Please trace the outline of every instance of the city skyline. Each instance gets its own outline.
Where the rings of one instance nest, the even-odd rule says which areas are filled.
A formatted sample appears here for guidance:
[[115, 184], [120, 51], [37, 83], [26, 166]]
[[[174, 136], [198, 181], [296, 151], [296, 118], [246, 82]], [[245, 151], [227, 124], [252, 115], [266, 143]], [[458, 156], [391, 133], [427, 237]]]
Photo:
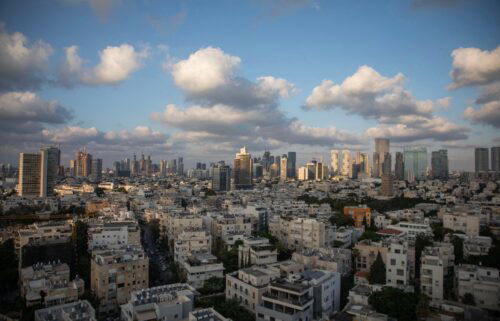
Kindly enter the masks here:
[[[132, 157], [133, 152], [151, 154], [154, 162], [184, 156], [188, 167], [197, 161], [231, 163], [235, 152], [243, 145], [254, 155], [262, 155], [266, 149], [279, 156], [291, 150], [297, 151], [297, 165], [314, 158], [330, 165], [330, 149], [366, 152], [372, 156], [374, 138], [390, 138], [393, 167], [396, 153], [407, 146], [425, 146], [429, 152], [447, 148], [450, 170], [475, 171], [474, 148], [499, 146], [500, 107], [498, 99], [500, 66], [498, 3], [494, 1], [450, 1], [448, 6], [441, 6], [439, 1], [389, 1], [386, 6], [320, 1], [244, 1], [238, 4], [222, 1], [208, 5], [189, 2], [148, 3], [110, 2], [110, 7], [92, 6], [92, 1], [5, 1], [1, 15], [0, 134], [0, 162], [18, 164], [19, 152], [36, 152], [43, 146], [61, 146], [61, 164], [67, 166], [75, 153], [85, 146], [96, 159], [103, 159], [103, 167], [111, 167], [114, 161]], [[227, 9], [234, 13], [230, 16], [223, 14]], [[462, 21], [477, 21], [472, 26]]]

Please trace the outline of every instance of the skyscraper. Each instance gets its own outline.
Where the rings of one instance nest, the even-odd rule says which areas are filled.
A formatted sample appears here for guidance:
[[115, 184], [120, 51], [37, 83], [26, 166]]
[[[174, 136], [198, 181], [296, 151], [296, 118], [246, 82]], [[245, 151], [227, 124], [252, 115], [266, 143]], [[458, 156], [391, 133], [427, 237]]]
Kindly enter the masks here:
[[495, 172], [500, 172], [500, 147], [491, 147], [491, 170]]
[[160, 176], [164, 178], [165, 177], [167, 176], [167, 164], [166, 160], [160, 160]]
[[92, 155], [90, 155], [85, 149], [82, 151], [77, 152], [75, 156], [77, 157], [75, 158], [76, 164], [76, 176], [81, 177], [86, 177], [90, 176], [91, 172], [92, 160]]
[[373, 156], [373, 161], [372, 172], [372, 176], [376, 178], [380, 177], [380, 169], [381, 171], [380, 164], [380, 158], [378, 153], [374, 151]]
[[288, 171], [289, 161], [287, 157], [284, 153], [280, 159], [280, 179], [282, 180], [286, 180], [288, 176]]
[[382, 171], [381, 175], [387, 174], [385, 175], [387, 175], [391, 174], [392, 162], [392, 158], [390, 153], [385, 153], [384, 158], [383, 156]]
[[215, 191], [229, 191], [230, 189], [230, 176], [231, 174], [230, 167], [226, 165], [223, 161], [221, 161], [213, 167], [212, 172], [212, 189]]
[[40, 154], [26, 153], [20, 153], [19, 158], [18, 190], [17, 191], [19, 196], [38, 196], [40, 193], [40, 173], [41, 159]]
[[289, 169], [288, 167], [288, 172], [287, 176], [291, 178], [295, 178], [296, 176], [296, 152], [288, 152], [288, 159], [289, 165], [288, 163]]
[[339, 151], [337, 150], [331, 150], [331, 171], [332, 176], [337, 176], [339, 173], [340, 168], [339, 161]]
[[53, 195], [55, 184], [59, 175], [60, 159], [60, 150], [55, 147], [49, 147], [47, 148], [43, 148], [40, 150], [41, 164], [41, 170], [40, 174], [41, 184], [40, 196], [43, 197]]
[[343, 150], [342, 153], [342, 176], [349, 177], [351, 177], [352, 170], [351, 166], [352, 166], [351, 154], [349, 150]]
[[404, 168], [403, 153], [400, 152], [396, 152], [395, 172], [396, 179], [399, 180], [404, 180]]
[[239, 153], [237, 153], [234, 162], [234, 180], [233, 184], [236, 189], [247, 189], [252, 187], [252, 161], [251, 154], [248, 153], [246, 147], [241, 148]]
[[426, 177], [427, 165], [427, 151], [426, 147], [405, 147], [404, 150], [404, 175], [405, 180], [411, 181], [416, 180], [424, 180]]
[[485, 172], [489, 171], [489, 152], [488, 148], [475, 148], [475, 172]]
[[323, 173], [324, 168], [322, 163], [321, 162], [317, 162], [316, 164], [315, 173], [315, 179], [318, 180], [323, 180], [324, 176], [324, 171]]
[[382, 196], [388, 197], [392, 197], [394, 195], [393, 190], [393, 178], [392, 174], [383, 174], [382, 177], [382, 181], [381, 185], [380, 194]]
[[91, 181], [97, 183], [101, 181], [102, 177], [102, 159], [97, 158], [92, 160], [92, 168], [90, 178]]
[[177, 168], [177, 173], [179, 176], [183, 176], [184, 174], [183, 157], [178, 157]]
[[449, 171], [448, 170], [448, 161], [447, 150], [440, 150], [438, 151], [433, 151], [431, 155], [431, 165], [433, 178], [438, 179], [447, 179]]
[[[389, 139], [385, 138], [375, 138], [375, 152], [378, 153], [378, 170], [375, 172], [379, 174], [375, 177], [380, 177], [384, 172], [384, 161], [386, 158], [386, 154], [391, 152], [390, 151], [390, 143]], [[385, 169], [389, 168], [389, 174], [391, 168], [390, 164], [385, 166]], [[375, 159], [374, 162], [375, 164]]]

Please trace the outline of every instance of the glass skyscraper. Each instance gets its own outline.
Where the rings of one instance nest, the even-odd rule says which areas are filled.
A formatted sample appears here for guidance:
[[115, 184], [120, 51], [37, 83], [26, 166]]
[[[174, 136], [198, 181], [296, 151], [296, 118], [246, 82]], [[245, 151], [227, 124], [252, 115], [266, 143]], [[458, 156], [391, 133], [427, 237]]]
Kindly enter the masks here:
[[418, 180], [424, 180], [426, 177], [427, 168], [428, 164], [427, 157], [427, 147], [405, 147], [404, 150], [404, 176], [405, 180], [411, 181]]

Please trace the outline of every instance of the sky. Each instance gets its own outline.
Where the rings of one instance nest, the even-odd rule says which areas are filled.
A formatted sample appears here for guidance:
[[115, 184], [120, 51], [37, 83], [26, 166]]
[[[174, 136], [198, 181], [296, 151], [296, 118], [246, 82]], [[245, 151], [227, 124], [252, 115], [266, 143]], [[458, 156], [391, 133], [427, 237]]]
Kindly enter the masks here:
[[430, 150], [448, 149], [451, 170], [474, 170], [474, 147], [500, 146], [500, 2], [496, 0], [228, 0], [214, 1], [192, 0], [5, 0], [0, 3], [0, 162], [17, 164], [19, 152], [34, 152], [42, 146], [60, 145], [65, 166], [77, 150], [85, 147], [94, 157], [103, 158], [105, 166], [134, 154], [151, 154], [153, 161], [183, 156], [188, 166], [201, 161], [231, 160], [240, 147], [245, 146], [254, 157], [268, 150], [277, 155], [296, 150], [299, 163], [315, 158], [329, 162], [329, 150], [336, 149], [372, 152], [374, 137], [389, 137], [393, 153], [407, 146], [424, 145]]

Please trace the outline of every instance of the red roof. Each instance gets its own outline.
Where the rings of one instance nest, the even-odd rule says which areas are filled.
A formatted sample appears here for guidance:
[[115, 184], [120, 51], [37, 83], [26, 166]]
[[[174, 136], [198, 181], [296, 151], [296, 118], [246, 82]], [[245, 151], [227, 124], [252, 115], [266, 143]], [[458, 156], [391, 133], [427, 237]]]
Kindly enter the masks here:
[[367, 278], [369, 274], [369, 272], [365, 271], [359, 271], [355, 273], [355, 276], [360, 277]]
[[404, 232], [394, 229], [387, 228], [382, 230], [381, 230], [377, 232], [377, 234], [390, 235], [398, 235]]

